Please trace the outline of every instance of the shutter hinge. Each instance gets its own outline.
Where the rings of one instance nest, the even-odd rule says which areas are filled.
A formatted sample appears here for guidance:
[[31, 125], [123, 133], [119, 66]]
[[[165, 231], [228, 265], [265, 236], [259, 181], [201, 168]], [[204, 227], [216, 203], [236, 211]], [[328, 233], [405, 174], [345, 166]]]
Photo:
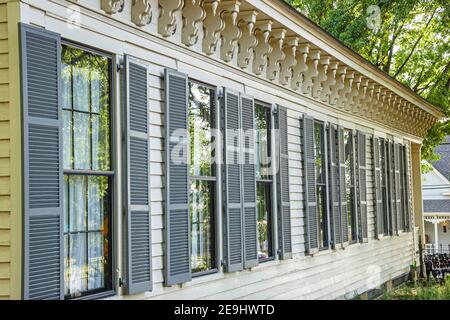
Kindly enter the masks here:
[[217, 95], [218, 99], [222, 99], [224, 96], [224, 88], [220, 88], [219, 90], [218, 88], [218, 92]]
[[225, 260], [221, 260], [220, 263], [222, 267], [226, 267], [226, 265], [227, 265]]
[[125, 282], [122, 278], [119, 278], [118, 282], [119, 286], [120, 287], [124, 287], [126, 283]]
[[118, 63], [117, 66], [117, 72], [121, 72], [124, 68], [124, 64], [122, 64]]

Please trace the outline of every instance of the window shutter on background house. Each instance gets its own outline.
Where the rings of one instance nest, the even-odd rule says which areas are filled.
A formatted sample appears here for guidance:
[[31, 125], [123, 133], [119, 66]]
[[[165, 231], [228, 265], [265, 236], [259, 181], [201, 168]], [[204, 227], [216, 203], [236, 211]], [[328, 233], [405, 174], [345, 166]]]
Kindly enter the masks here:
[[189, 200], [189, 154], [188, 131], [188, 76], [170, 69], [165, 69], [165, 102], [166, 108], [165, 155], [166, 172], [165, 219], [166, 250], [165, 254], [166, 262], [165, 267], [166, 277], [165, 281], [167, 286], [183, 283], [192, 280], [190, 260], [190, 223]]
[[258, 265], [257, 232], [256, 197], [256, 176], [255, 157], [254, 106], [254, 102], [253, 98], [247, 96], [241, 95], [241, 117], [242, 129], [244, 136], [242, 137], [243, 155], [242, 173], [243, 195], [243, 212], [244, 250], [244, 268], [250, 268]]
[[224, 138], [224, 181], [224, 213], [225, 217], [224, 234], [224, 250], [226, 261], [226, 268], [227, 272], [242, 271], [244, 261], [243, 254], [243, 224], [241, 182], [241, 144], [239, 130], [240, 126], [240, 94], [224, 88], [222, 115]]
[[359, 215], [360, 233], [359, 231], [360, 242], [367, 242], [368, 240], [367, 212], [367, 189], [366, 162], [366, 135], [358, 130], [357, 135], [358, 164], [359, 191]]
[[411, 206], [410, 195], [411, 197], [410, 190], [410, 174], [409, 157], [408, 150], [407, 146], [403, 146], [403, 150], [402, 150], [404, 155], [403, 158], [404, 167], [405, 183], [405, 208], [405, 226], [406, 230], [404, 230], [408, 232], [412, 231], [411, 224], [412, 224], [411, 217]]
[[291, 224], [290, 201], [289, 174], [288, 136], [287, 109], [281, 106], [278, 106], [277, 119], [277, 128], [279, 131], [278, 138], [279, 136], [279, 154], [278, 191], [278, 229], [279, 247], [281, 259], [288, 259], [292, 258], [292, 243]]
[[347, 202], [346, 179], [345, 152], [344, 128], [338, 126], [339, 160], [339, 179], [340, 201], [340, 210], [342, 230], [342, 242], [343, 246], [347, 245], [349, 241], [348, 234], [348, 213]]
[[400, 192], [401, 192], [400, 186], [401, 182], [400, 177], [400, 167], [401, 155], [400, 151], [401, 145], [395, 142], [394, 147], [394, 167], [395, 173], [394, 171], [395, 194], [395, 199], [396, 219], [397, 231], [403, 231], [403, 214], [401, 200], [401, 196]]
[[376, 217], [375, 224], [375, 238], [379, 238], [379, 234], [383, 233], [384, 227], [383, 208], [382, 197], [381, 174], [380, 151], [380, 146], [378, 138], [373, 138], [373, 153], [374, 175], [374, 195], [375, 219]]
[[307, 115], [303, 115], [304, 161], [304, 174], [305, 196], [305, 207], [307, 227], [308, 249], [309, 255], [319, 251], [319, 242], [318, 229], [319, 219], [317, 210], [316, 187], [315, 159], [314, 148], [314, 119]]
[[338, 142], [338, 133], [336, 125], [330, 123], [329, 130], [329, 155], [330, 179], [331, 208], [332, 208], [331, 216], [332, 222], [332, 235], [333, 247], [336, 248], [342, 243], [342, 229], [340, 212], [339, 195], [339, 159], [339, 155], [338, 151], [339, 147]]
[[63, 179], [62, 142], [61, 89], [61, 40], [60, 35], [25, 25], [21, 25], [21, 58], [23, 91], [22, 92], [23, 116], [24, 215], [24, 299], [53, 299], [58, 300], [64, 298], [63, 231]]
[[152, 290], [151, 245], [150, 181], [149, 140], [148, 98], [148, 66], [134, 58], [125, 55], [124, 82], [125, 80], [124, 97], [125, 106], [124, 111], [124, 178], [124, 202], [126, 213], [126, 233], [127, 237], [126, 248], [126, 286], [128, 294], [134, 294]]

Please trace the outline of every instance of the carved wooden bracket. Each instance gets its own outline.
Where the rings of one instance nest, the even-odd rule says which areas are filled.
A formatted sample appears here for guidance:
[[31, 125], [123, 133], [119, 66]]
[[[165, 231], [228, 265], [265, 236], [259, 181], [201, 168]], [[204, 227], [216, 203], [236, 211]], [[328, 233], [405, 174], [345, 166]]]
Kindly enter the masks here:
[[358, 96], [361, 89], [361, 85], [363, 77], [360, 75], [355, 75], [353, 82], [353, 84], [354, 90], [348, 95], [348, 99], [346, 105], [344, 106], [345, 110], [350, 111], [352, 111], [354, 107], [355, 104], [355, 100]]
[[268, 56], [271, 52], [272, 48], [269, 43], [269, 38], [272, 28], [273, 21], [269, 20], [263, 20], [261, 21], [257, 21], [255, 25], [255, 36], [257, 40], [257, 44], [254, 50], [253, 65], [253, 72], [257, 75], [261, 75], [264, 71], [265, 66], [266, 68]]
[[280, 76], [280, 83], [283, 85], [287, 85], [290, 81], [292, 77], [293, 72], [293, 68], [297, 64], [296, 55], [297, 48], [299, 40], [299, 38], [295, 36], [291, 37], [286, 37], [284, 42], [283, 51], [285, 58], [281, 63]]
[[330, 99], [331, 92], [331, 88], [336, 84], [336, 78], [337, 70], [339, 65], [338, 62], [334, 61], [332, 62], [331, 62], [329, 67], [328, 70], [327, 79], [325, 83], [323, 84], [323, 88], [321, 93], [320, 96], [320, 101], [329, 103]]
[[203, 52], [208, 55], [211, 55], [215, 53], [218, 41], [220, 38], [220, 34], [223, 30], [225, 28], [225, 24], [218, 9], [219, 1], [207, 0], [204, 5], [204, 8], [206, 13], [206, 17], [203, 23], [204, 36], [203, 41]]
[[305, 73], [308, 69], [308, 67], [306, 63], [309, 52], [310, 45], [306, 43], [302, 44], [300, 44], [297, 49], [296, 56], [297, 63], [296, 64], [293, 69], [293, 73], [291, 83], [291, 88], [296, 91], [300, 89], [303, 83], [305, 77]]
[[362, 109], [363, 102], [365, 98], [367, 93], [367, 89], [369, 84], [369, 80], [367, 79], [362, 79], [359, 88], [357, 97], [354, 98], [354, 103], [352, 107], [352, 112], [356, 114], [357, 112], [361, 113]]
[[327, 81], [328, 77], [328, 69], [330, 64], [331, 58], [329, 57], [322, 57], [319, 62], [319, 73], [318, 77], [313, 79], [314, 81], [312, 90], [312, 94], [313, 98], [317, 99], [319, 98], [324, 87], [324, 83]]
[[126, 0], [102, 0], [101, 3], [101, 9], [107, 13], [108, 14], [115, 14], [122, 11], [124, 7], [124, 1]]
[[198, 41], [199, 33], [201, 29], [201, 24], [206, 17], [206, 13], [203, 7], [204, 0], [185, 0], [184, 6], [182, 10], [183, 21], [182, 38], [182, 43], [187, 46], [191, 46], [195, 45]]
[[163, 0], [159, 0], [159, 6], [160, 12], [158, 24], [158, 32], [164, 37], [169, 37], [175, 33], [177, 29], [177, 23], [175, 13], [180, 10], [183, 6], [184, 0], [173, 0], [169, 1]]
[[243, 69], [247, 68], [252, 58], [254, 53], [254, 49], [258, 43], [257, 39], [255, 35], [254, 28], [256, 22], [256, 18], [258, 13], [257, 11], [246, 11], [240, 13], [239, 18], [238, 26], [241, 31], [242, 35], [238, 43], [238, 66]]
[[349, 96], [351, 93], [353, 89], [353, 83], [355, 75], [355, 71], [347, 71], [344, 83], [344, 87], [338, 98], [336, 105], [340, 108], [345, 108], [346, 110], [350, 110], [349, 109], [347, 105]]
[[304, 80], [302, 84], [302, 93], [306, 95], [311, 94], [313, 84], [315, 80], [315, 78], [319, 76], [318, 65], [320, 58], [321, 51], [317, 49], [313, 50], [311, 50], [308, 56], [307, 63], [308, 68], [304, 74]]
[[337, 101], [339, 97], [340, 91], [344, 88], [345, 84], [345, 78], [347, 70], [347, 66], [343, 65], [338, 68], [336, 78], [336, 82], [331, 88], [330, 101], [328, 102], [332, 105], [336, 105]]
[[132, 22], [138, 26], [142, 27], [151, 23], [152, 15], [150, 0], [133, 0], [132, 3], [131, 14], [131, 18]]
[[285, 57], [284, 53], [282, 49], [285, 37], [287, 30], [285, 29], [274, 29], [269, 40], [272, 50], [268, 57], [267, 74], [267, 78], [270, 80], [275, 80], [277, 77], [280, 70], [280, 63]]
[[225, 27], [222, 31], [221, 36], [221, 59], [227, 62], [231, 61], [233, 58], [237, 49], [238, 42], [242, 34], [237, 24], [237, 19], [241, 2], [237, 0], [233, 0], [231, 1], [225, 1], [220, 3], [219, 6], [222, 11], [222, 17], [225, 23]]

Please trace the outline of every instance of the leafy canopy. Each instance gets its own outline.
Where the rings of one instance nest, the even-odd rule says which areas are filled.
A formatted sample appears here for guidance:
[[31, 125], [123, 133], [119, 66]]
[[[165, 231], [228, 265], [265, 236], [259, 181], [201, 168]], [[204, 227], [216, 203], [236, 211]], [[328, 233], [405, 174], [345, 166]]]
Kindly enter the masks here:
[[[373, 64], [413, 90], [418, 94], [443, 110], [447, 118], [450, 118], [450, 4], [447, 0], [285, 0], [336, 38], [361, 55]], [[424, 160], [431, 161], [435, 160], [439, 157], [434, 153], [434, 148], [442, 142], [446, 135], [450, 134], [450, 122], [446, 120], [438, 123], [429, 130], [422, 147], [422, 156]]]

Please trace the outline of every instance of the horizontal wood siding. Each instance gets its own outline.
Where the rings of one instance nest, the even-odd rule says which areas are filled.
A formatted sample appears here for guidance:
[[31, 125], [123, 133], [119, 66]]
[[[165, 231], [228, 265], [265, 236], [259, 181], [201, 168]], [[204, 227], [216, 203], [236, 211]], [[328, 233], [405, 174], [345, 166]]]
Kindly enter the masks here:
[[[93, 11], [82, 17], [83, 28], [73, 31], [63, 26], [67, 13], [64, 7], [53, 1], [29, 0], [25, 8], [30, 23], [44, 25], [53, 31], [63, 32], [63, 38], [69, 39], [109, 51], [121, 56], [126, 53], [149, 62], [150, 129], [151, 195], [153, 291], [133, 296], [116, 296], [115, 299], [326, 299], [349, 298], [369, 290], [368, 279], [374, 279], [374, 283], [382, 283], [407, 272], [413, 260], [413, 243], [412, 232], [396, 237], [387, 237], [381, 240], [373, 240], [374, 222], [372, 156], [371, 141], [367, 144], [369, 243], [351, 245], [344, 249], [322, 252], [313, 257], [305, 255], [305, 229], [302, 154], [302, 143], [300, 119], [303, 112], [312, 112], [327, 121], [331, 117], [359, 123], [350, 115], [335, 113], [329, 109], [319, 107], [284, 90], [276, 90], [269, 82], [246, 75], [215, 59], [188, 52], [184, 48], [138, 32], [133, 28], [103, 17]], [[163, 161], [164, 145], [164, 118], [165, 112], [163, 75], [165, 66], [189, 74], [192, 78], [217, 86], [224, 86], [248, 94], [268, 103], [276, 103], [288, 108], [288, 143], [290, 174], [290, 195], [291, 201], [293, 260], [267, 262], [255, 268], [237, 273], [220, 273], [196, 278], [182, 286], [164, 287], [164, 165]], [[79, 3], [98, 8], [100, 2], [83, 0]], [[7, 154], [1, 147], [2, 142], [7, 147], [7, 141], [0, 140], [0, 156]], [[156, 27], [153, 21], [146, 29], [152, 31]], [[366, 128], [369, 137], [374, 128]], [[7, 257], [0, 252], [0, 262]], [[384, 129], [374, 125], [379, 132]]]

